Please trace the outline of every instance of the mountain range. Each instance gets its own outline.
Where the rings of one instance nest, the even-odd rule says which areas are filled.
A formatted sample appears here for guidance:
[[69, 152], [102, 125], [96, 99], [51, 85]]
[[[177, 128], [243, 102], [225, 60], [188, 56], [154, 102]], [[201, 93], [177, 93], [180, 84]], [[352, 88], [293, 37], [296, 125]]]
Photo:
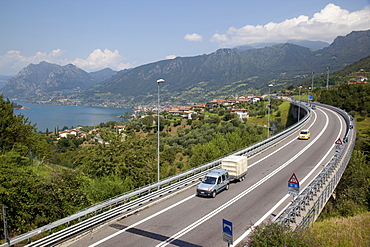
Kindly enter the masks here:
[[8, 80], [5, 86], [0, 91], [4, 96], [17, 99], [34, 101], [41, 100], [45, 100], [56, 97], [72, 95], [88, 89], [117, 73], [109, 68], [108, 68], [95, 72], [88, 73], [72, 64], [68, 64], [64, 66], [53, 64], [44, 61], [37, 64], [32, 64], [32, 63], [23, 69], [15, 76]]
[[268, 92], [268, 84], [273, 84], [276, 89], [300, 83], [310, 78], [313, 71], [315, 75], [326, 74], [328, 66], [331, 71], [336, 71], [365, 57], [370, 55], [370, 30], [366, 31], [354, 31], [345, 36], [338, 36], [328, 47], [323, 43], [317, 44], [325, 47], [321, 49], [314, 49], [290, 43], [280, 44], [258, 48], [239, 47], [232, 49], [220, 49], [212, 53], [191, 57], [178, 57], [174, 59], [164, 60], [117, 72], [107, 69], [98, 72], [88, 73], [72, 65], [63, 66], [42, 62], [36, 65], [30, 64], [7, 82], [6, 86], [0, 90], [5, 97], [27, 100], [49, 100], [51, 104], [55, 100], [63, 99], [64, 103], [72, 102], [73, 104], [130, 107], [147, 104], [155, 105], [157, 100], [157, 80], [162, 77], [166, 82], [160, 85], [161, 103], [166, 104], [181, 104], [202, 103], [215, 98], [224, 98], [240, 94]]
[[[288, 40], [286, 43], [294, 44], [297, 45], [313, 49], [322, 49], [330, 45], [330, 44], [325, 42], [319, 41], [299, 40]], [[280, 43], [255, 43], [253, 44], [241, 46], [236, 47], [235, 49], [243, 51], [245, 50], [252, 49], [261, 48], [275, 45]]]

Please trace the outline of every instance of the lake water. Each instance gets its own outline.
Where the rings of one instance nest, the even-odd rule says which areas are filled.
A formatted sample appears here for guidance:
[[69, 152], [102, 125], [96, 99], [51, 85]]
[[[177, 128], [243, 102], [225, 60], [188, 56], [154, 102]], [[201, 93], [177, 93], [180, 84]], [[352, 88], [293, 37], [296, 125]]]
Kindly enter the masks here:
[[80, 126], [93, 126], [103, 122], [114, 121], [120, 122], [123, 121], [119, 116], [132, 111], [132, 109], [120, 108], [110, 108], [87, 106], [78, 106], [56, 105], [32, 104], [22, 101], [13, 101], [29, 109], [14, 110], [14, 114], [17, 115], [21, 114], [28, 118], [31, 124], [35, 124], [38, 131], [45, 132], [47, 128], [51, 133], [57, 126], [60, 130], [66, 125], [68, 128]]

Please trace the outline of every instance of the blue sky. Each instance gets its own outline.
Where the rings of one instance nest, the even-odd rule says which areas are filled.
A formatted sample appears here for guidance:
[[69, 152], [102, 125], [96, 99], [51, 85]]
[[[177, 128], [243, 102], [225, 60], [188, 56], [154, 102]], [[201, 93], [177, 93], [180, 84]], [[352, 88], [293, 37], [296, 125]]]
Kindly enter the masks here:
[[43, 61], [64, 65], [71, 63], [89, 72], [109, 67], [115, 70], [129, 68], [178, 56], [185, 57], [211, 53], [220, 48], [227, 48], [261, 42], [284, 42], [290, 39], [320, 40], [331, 43], [335, 37], [346, 35], [354, 30], [370, 30], [370, 0], [286, 0], [280, 1], [270, 0], [249, 1], [245, 0], [87, 0], [0, 0], [0, 75], [14, 75], [31, 63], [36, 64]]

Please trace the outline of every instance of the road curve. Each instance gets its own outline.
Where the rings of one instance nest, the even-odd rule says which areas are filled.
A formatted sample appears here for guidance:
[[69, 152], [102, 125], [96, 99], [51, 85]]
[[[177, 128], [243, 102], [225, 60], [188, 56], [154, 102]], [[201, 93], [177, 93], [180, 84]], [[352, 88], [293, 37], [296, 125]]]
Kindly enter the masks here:
[[257, 225], [265, 220], [271, 219], [289, 205], [292, 198], [288, 193], [287, 183], [291, 175], [295, 173], [300, 183], [301, 192], [330, 160], [335, 150], [335, 141], [339, 138], [343, 139], [345, 132], [345, 123], [342, 117], [331, 110], [318, 106], [309, 120], [302, 128], [307, 128], [311, 130], [311, 138], [307, 140], [297, 140], [298, 131], [292, 134], [281, 142], [249, 159], [249, 170], [245, 180], [241, 182], [231, 184], [230, 189], [220, 193], [214, 198], [204, 198], [195, 196], [195, 187], [191, 187], [146, 208], [136, 214], [110, 222], [90, 232], [71, 241], [61, 244], [61, 246], [75, 247], [80, 246], [120, 246], [143, 246], [147, 247], [172, 246], [226, 246], [227, 243], [223, 241], [222, 220], [225, 219], [233, 223], [233, 235], [234, 245], [242, 245], [252, 226]]

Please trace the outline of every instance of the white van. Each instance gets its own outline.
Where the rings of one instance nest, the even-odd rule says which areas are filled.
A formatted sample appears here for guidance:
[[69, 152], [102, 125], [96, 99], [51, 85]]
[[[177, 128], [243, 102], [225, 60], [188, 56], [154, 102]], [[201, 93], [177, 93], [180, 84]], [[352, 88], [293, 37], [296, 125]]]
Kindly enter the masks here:
[[228, 171], [221, 169], [215, 169], [207, 174], [202, 181], [198, 186], [196, 192], [198, 196], [210, 196], [214, 198], [218, 192], [229, 189], [229, 176]]

